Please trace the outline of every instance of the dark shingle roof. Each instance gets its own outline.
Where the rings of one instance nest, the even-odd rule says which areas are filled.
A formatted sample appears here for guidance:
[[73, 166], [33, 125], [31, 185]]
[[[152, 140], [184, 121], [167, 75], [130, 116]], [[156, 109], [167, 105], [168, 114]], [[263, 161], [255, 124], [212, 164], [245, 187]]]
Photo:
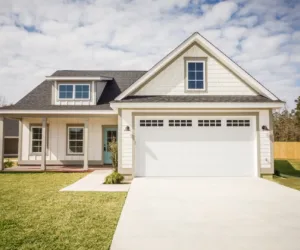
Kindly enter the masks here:
[[87, 106], [87, 105], [82, 106], [60, 105], [51, 105], [51, 86], [54, 81], [46, 80], [39, 85], [14, 105], [3, 108], [14, 110], [14, 109], [23, 110], [111, 110], [109, 103], [111, 101], [143, 75], [147, 72], [145, 71], [91, 71], [59, 70], [52, 74], [52, 76], [60, 76], [65, 77], [70, 76], [77, 77], [87, 77], [104, 76], [113, 78], [113, 80], [107, 82], [106, 86], [100, 99], [96, 105]]
[[59, 70], [51, 75], [53, 76], [62, 77], [91, 77], [104, 76], [113, 78], [113, 80], [108, 81], [98, 102], [97, 105], [88, 106], [88, 105], [79, 106], [65, 105], [51, 105], [51, 87], [54, 81], [48, 80], [44, 81], [14, 105], [1, 108], [1, 109], [18, 110], [111, 110], [109, 103], [110, 101], [119, 102], [198, 102], [275, 102], [263, 96], [232, 96], [226, 95], [222, 96], [220, 95], [216, 96], [206, 95], [196, 96], [192, 95], [178, 96], [163, 95], [157, 96], [129, 96], [120, 101], [114, 101], [115, 97], [125, 90], [148, 71], [102, 71], [94, 70], [90, 71], [84, 70]]
[[18, 136], [19, 132], [19, 121], [17, 120], [8, 119], [4, 119], [4, 136]]
[[138, 79], [148, 71], [108, 71], [86, 70], [59, 70], [55, 72], [50, 76], [65, 77], [95, 77], [99, 76], [106, 77], [110, 77], [114, 78], [119, 89], [122, 92], [135, 82]]
[[158, 96], [128, 96], [122, 100], [113, 102], [125, 102], [129, 103], [148, 102], [175, 102], [173, 103], [179, 102], [177, 103], [184, 102], [274, 102], [274, 101], [266, 97], [260, 95], [256, 96], [231, 95], [197, 95], [160, 95]]

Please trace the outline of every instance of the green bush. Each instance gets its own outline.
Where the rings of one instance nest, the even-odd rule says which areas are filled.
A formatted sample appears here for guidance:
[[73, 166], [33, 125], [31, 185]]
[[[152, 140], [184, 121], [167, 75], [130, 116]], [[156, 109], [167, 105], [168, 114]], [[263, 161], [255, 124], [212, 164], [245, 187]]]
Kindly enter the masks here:
[[105, 180], [104, 184], [119, 184], [124, 180], [124, 176], [119, 173], [116, 171], [115, 171], [109, 175], [105, 178]]
[[4, 167], [6, 168], [10, 168], [14, 166], [14, 162], [10, 161], [12, 160], [7, 159], [4, 163]]
[[111, 154], [112, 165], [114, 169], [114, 171], [117, 171], [118, 169], [118, 145], [115, 137], [114, 136], [112, 140], [109, 144], [109, 147]]

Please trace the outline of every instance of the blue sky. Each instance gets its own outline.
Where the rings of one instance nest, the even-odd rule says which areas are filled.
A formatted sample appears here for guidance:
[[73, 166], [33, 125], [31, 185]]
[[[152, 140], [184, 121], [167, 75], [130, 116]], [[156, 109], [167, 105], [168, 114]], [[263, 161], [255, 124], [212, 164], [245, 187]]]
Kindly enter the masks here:
[[158, 1], [146, 0], [141, 1], [127, 0], [91, 0], [87, 1], [79, 0], [50, 0], [46, 1], [36, 0], [15, 0], [7, 1], [1, 0], [0, 5], [0, 81], [1, 95], [5, 97], [8, 103], [16, 102], [44, 79], [48, 75], [59, 69], [148, 69], [195, 31], [199, 32], [279, 97], [287, 102], [289, 109], [294, 106], [293, 100], [300, 95], [300, 1], [268, 0], [207, 1], [179, 0]]

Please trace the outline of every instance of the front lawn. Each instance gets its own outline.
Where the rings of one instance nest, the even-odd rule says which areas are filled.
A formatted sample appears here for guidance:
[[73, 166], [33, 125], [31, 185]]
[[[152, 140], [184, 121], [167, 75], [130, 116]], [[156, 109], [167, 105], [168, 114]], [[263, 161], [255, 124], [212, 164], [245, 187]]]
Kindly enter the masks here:
[[290, 177], [284, 177], [284, 178], [282, 177], [274, 176], [273, 181], [274, 181], [282, 185], [295, 189], [300, 191], [300, 178]]
[[288, 160], [290, 159], [281, 160], [277, 159], [279, 160], [275, 160], [275, 170], [281, 174], [286, 175], [298, 177], [300, 177], [300, 160]]
[[286, 186], [292, 188], [299, 190], [300, 190], [300, 160], [290, 160], [286, 159], [288, 160], [275, 160], [275, 167], [276, 173], [283, 176], [283, 177], [278, 176], [274, 176], [273, 181]]
[[18, 250], [27, 249], [74, 249], [78, 250], [89, 249], [103, 249], [108, 250], [126, 197], [126, 193], [79, 192], [59, 192], [60, 189], [78, 180], [87, 174], [83, 173], [4, 173], [0, 175], [0, 249]]

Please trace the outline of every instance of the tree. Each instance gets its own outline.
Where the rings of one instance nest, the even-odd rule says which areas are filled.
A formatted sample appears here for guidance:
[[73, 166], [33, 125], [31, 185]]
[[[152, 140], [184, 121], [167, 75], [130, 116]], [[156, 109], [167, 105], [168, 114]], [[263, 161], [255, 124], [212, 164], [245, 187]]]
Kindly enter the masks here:
[[273, 115], [274, 127], [274, 135], [275, 141], [300, 141], [300, 96], [296, 101], [297, 105], [295, 109], [290, 112], [286, 108], [281, 111], [277, 112], [276, 111]]
[[296, 106], [295, 110], [294, 111], [298, 127], [299, 125], [300, 127], [300, 97], [299, 95], [298, 99], [295, 100]]

